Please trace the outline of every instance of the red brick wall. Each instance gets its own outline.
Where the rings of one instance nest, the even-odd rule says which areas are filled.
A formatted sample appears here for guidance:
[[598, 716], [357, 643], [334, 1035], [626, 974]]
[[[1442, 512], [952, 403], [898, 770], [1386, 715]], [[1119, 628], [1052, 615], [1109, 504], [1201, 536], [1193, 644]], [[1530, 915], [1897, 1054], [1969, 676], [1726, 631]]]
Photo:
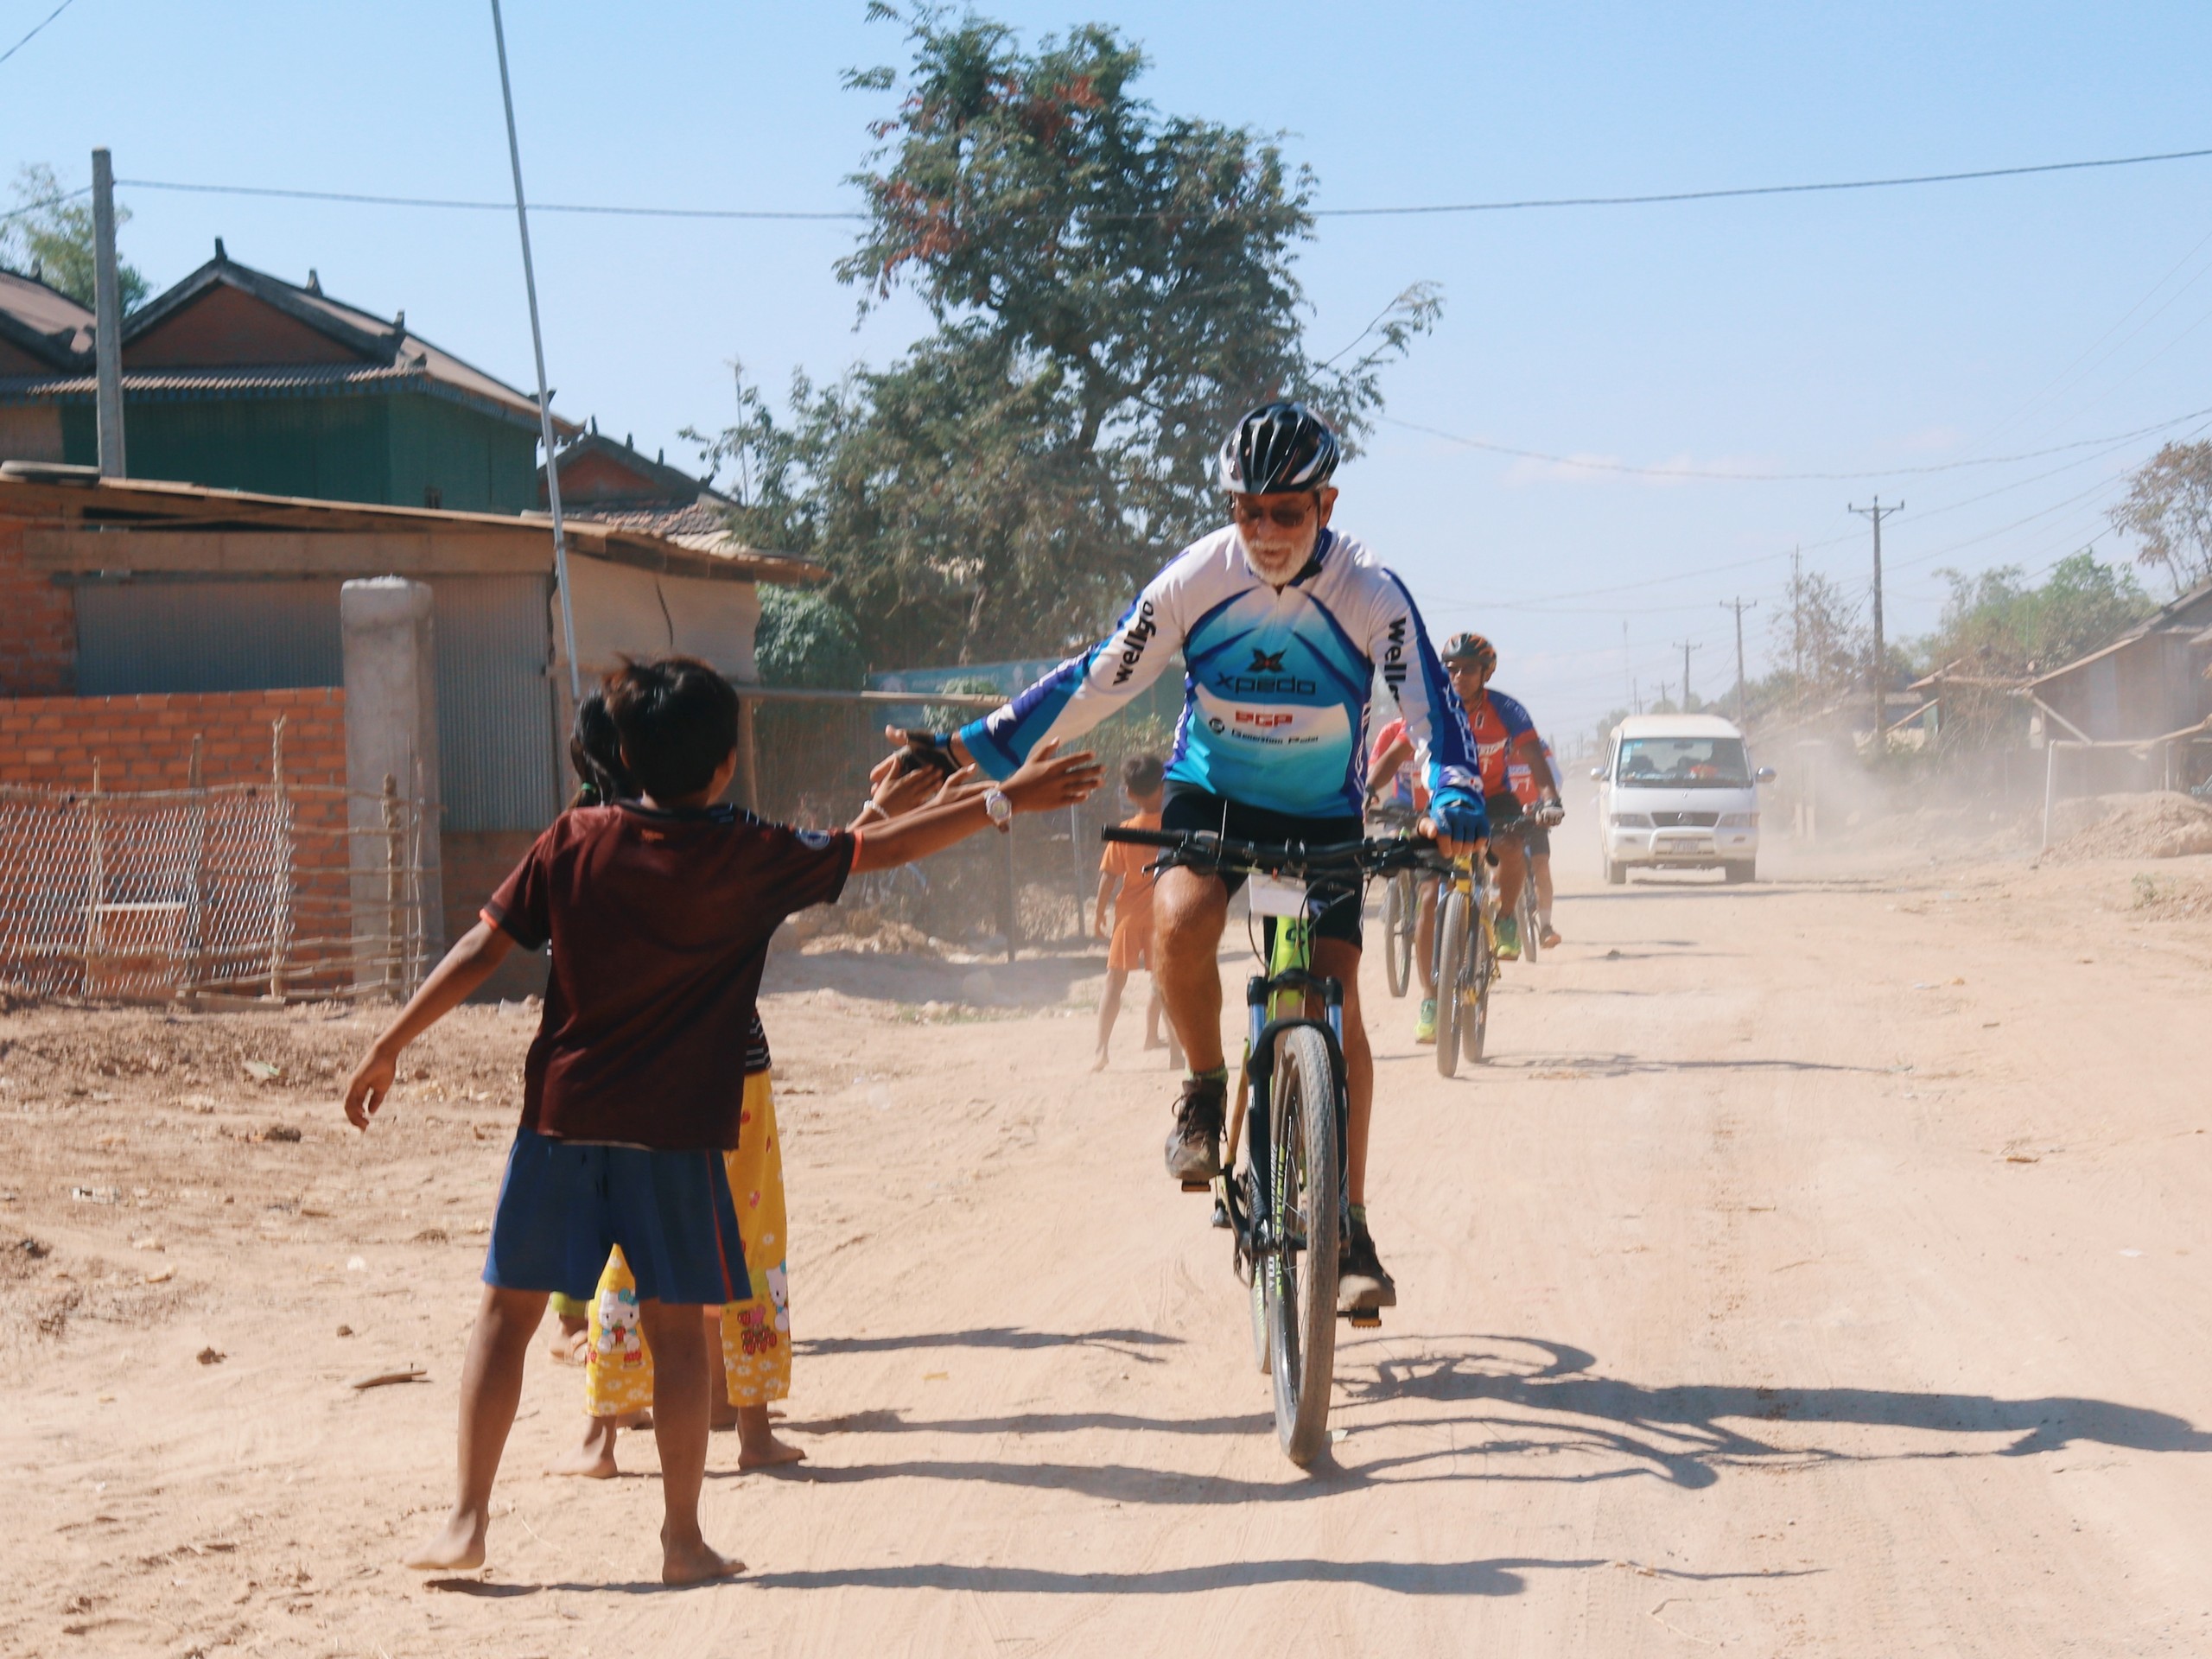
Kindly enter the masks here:
[[75, 620], [73, 592], [54, 583], [45, 573], [30, 571], [25, 565], [24, 538], [27, 525], [22, 519], [0, 517], [0, 697], [65, 695], [75, 685]]
[[346, 780], [344, 691], [334, 687], [219, 693], [139, 695], [95, 698], [37, 696], [0, 699], [0, 784], [89, 791], [95, 759], [100, 763], [102, 789], [118, 792], [187, 787], [193, 738], [202, 737], [202, 781], [208, 785], [267, 781], [270, 775], [270, 722], [284, 716], [285, 778], [294, 785], [342, 786]]

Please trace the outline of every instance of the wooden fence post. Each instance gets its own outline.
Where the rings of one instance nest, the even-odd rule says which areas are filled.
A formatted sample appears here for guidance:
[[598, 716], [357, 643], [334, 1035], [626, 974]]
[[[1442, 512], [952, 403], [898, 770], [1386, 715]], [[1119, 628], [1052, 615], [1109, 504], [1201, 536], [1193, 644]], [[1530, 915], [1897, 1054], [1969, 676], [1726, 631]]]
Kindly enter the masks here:
[[274, 868], [271, 879], [272, 912], [268, 980], [270, 998], [281, 1001], [285, 994], [286, 952], [290, 921], [290, 880], [293, 849], [291, 842], [289, 802], [284, 770], [283, 736], [286, 717], [279, 715], [272, 722], [270, 782], [275, 810]]
[[404, 931], [401, 913], [403, 842], [395, 777], [386, 772], [382, 785], [382, 806], [386, 870], [385, 914], [385, 984], [397, 1001], [400, 997]]
[[182, 948], [186, 958], [181, 969], [180, 991], [197, 987], [203, 982], [206, 971], [205, 939], [206, 866], [207, 829], [202, 753], [203, 734], [194, 734], [188, 762], [188, 785], [192, 798], [189, 811], [192, 842], [192, 862]]
[[94, 964], [105, 957], [103, 919], [105, 901], [105, 861], [100, 804], [103, 767], [98, 756], [93, 760], [92, 789], [86, 803], [90, 835], [86, 927], [85, 995], [92, 995], [98, 976]]

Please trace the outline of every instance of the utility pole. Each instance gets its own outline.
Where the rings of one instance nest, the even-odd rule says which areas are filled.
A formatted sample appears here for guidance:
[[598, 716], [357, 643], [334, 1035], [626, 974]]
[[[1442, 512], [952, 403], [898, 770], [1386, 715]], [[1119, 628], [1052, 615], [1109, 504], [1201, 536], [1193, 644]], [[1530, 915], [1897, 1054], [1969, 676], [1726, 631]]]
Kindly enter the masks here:
[[1675, 642], [1683, 653], [1684, 669], [1681, 704], [1683, 712], [1689, 712], [1690, 691], [1690, 652], [1702, 646], [1691, 642]]
[[125, 467], [120, 352], [122, 327], [111, 160], [108, 149], [97, 148], [92, 153], [95, 256], [96, 412], [99, 469], [102, 477], [121, 479], [126, 475]]
[[1878, 760], [1882, 754], [1886, 722], [1884, 683], [1885, 670], [1881, 551], [1881, 520], [1904, 510], [1903, 501], [1885, 508], [1877, 493], [1870, 508], [1847, 505], [1849, 511], [1870, 519], [1872, 526], [1872, 652], [1871, 672], [1874, 722], [1872, 754]]
[[[570, 582], [555, 432], [551, 416], [523, 179], [499, 1], [492, 0], [491, 7], [501, 84], [537, 376], [538, 408], [550, 514], [556, 573], [571, 704], [580, 704], [582, 699], [575, 628], [573, 589]], [[757, 799], [747, 804], [757, 809]]]
[[1732, 601], [1722, 601], [1722, 607], [1732, 609], [1735, 616], [1737, 718], [1739, 723], [1745, 718], [1747, 700], [1745, 652], [1742, 618], [1745, 610], [1758, 607], [1758, 601], [1743, 601], [1739, 596]]

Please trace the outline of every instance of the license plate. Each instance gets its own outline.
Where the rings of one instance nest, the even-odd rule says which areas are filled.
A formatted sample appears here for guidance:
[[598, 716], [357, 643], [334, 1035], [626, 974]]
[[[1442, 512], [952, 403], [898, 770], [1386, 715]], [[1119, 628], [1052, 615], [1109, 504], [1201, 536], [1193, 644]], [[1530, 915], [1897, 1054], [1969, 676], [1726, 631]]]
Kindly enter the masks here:
[[1297, 918], [1305, 915], [1307, 889], [1304, 882], [1280, 876], [1255, 873], [1246, 884], [1251, 915], [1265, 917]]

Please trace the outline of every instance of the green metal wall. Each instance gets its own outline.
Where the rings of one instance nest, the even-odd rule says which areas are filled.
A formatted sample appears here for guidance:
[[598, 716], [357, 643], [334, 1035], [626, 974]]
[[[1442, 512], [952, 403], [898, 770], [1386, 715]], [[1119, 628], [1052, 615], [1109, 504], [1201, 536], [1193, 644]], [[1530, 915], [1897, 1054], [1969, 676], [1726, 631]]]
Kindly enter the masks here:
[[[537, 435], [519, 426], [420, 392], [322, 398], [284, 397], [130, 402], [126, 408], [126, 454], [130, 475], [278, 494], [402, 505], [425, 505], [434, 487], [439, 505], [453, 510], [515, 512], [537, 507]], [[66, 461], [97, 465], [96, 413], [90, 405], [64, 405], [61, 411]]]

